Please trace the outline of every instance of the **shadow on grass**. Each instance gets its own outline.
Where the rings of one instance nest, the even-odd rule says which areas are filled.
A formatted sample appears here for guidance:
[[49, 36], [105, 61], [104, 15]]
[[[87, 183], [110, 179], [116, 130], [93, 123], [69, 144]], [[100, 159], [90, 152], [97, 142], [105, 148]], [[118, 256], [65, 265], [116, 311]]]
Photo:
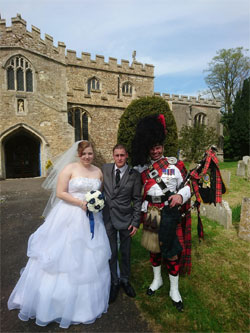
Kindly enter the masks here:
[[[172, 304], [169, 294], [169, 279], [166, 269], [162, 266], [162, 275], [164, 284], [152, 297], [146, 296], [146, 290], [152, 281], [153, 275], [148, 252], [140, 244], [141, 228], [133, 239], [132, 254], [132, 280], [137, 292], [136, 303], [146, 318], [150, 321], [153, 332], [248, 332], [249, 325], [249, 278], [248, 280], [249, 270], [245, 259], [249, 248], [245, 242], [239, 240], [234, 230], [226, 230], [219, 224], [202, 216], [205, 238], [200, 243], [197, 233], [197, 216], [193, 213], [192, 218], [192, 271], [190, 276], [180, 277], [179, 286], [184, 304], [184, 313], [178, 313]], [[239, 220], [239, 207], [235, 212]], [[238, 225], [237, 220], [233, 224]]]

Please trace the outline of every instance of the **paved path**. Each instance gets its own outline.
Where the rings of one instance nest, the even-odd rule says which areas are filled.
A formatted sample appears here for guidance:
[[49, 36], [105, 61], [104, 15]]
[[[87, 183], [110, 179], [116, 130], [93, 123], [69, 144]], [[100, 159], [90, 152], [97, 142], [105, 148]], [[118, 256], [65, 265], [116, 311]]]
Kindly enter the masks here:
[[32, 178], [28, 179], [13, 179], [0, 181], [1, 195], [0, 193], [1, 207], [1, 333], [14, 332], [151, 332], [147, 323], [141, 316], [133, 300], [120, 291], [117, 301], [110, 305], [108, 312], [105, 314], [93, 324], [89, 325], [75, 325], [66, 330], [60, 329], [56, 323], [52, 323], [45, 327], [40, 327], [34, 324], [34, 319], [24, 323], [17, 318], [18, 310], [7, 311], [7, 300], [18, 279], [20, 269], [25, 266], [27, 259], [26, 255], [27, 243], [29, 235], [36, 230], [39, 225], [43, 222], [41, 215], [49, 195], [40, 185], [44, 179], [42, 178]]

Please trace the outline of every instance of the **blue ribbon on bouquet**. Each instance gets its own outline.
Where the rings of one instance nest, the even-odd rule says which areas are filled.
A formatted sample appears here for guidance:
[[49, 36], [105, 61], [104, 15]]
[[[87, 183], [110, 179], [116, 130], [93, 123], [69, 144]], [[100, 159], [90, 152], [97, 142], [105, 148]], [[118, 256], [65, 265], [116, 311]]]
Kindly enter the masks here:
[[92, 212], [88, 210], [87, 211], [87, 215], [89, 218], [90, 227], [90, 231], [92, 235], [91, 239], [93, 239], [94, 235], [94, 227], [95, 225], [94, 216], [93, 212]]

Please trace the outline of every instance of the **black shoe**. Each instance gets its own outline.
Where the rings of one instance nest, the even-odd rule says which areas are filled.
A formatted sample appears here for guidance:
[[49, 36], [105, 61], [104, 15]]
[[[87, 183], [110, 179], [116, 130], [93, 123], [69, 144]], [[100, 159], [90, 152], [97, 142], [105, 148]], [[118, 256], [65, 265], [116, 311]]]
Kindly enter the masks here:
[[151, 296], [155, 294], [155, 291], [151, 290], [153, 289], [148, 288], [146, 294], [149, 296]]
[[134, 289], [129, 282], [122, 282], [121, 280], [121, 285], [123, 288], [126, 294], [130, 297], [135, 297], [136, 295], [136, 294]]
[[162, 286], [161, 286], [156, 290], [154, 291], [149, 287], [147, 290], [146, 294], [149, 296], [153, 296], [157, 290], [159, 290]]
[[173, 304], [179, 312], [183, 312], [184, 310], [183, 302], [182, 301], [176, 302], [172, 300]]
[[118, 295], [119, 291], [119, 286], [120, 288], [119, 284], [111, 284], [111, 287], [109, 300], [109, 304], [114, 302], [116, 299]]

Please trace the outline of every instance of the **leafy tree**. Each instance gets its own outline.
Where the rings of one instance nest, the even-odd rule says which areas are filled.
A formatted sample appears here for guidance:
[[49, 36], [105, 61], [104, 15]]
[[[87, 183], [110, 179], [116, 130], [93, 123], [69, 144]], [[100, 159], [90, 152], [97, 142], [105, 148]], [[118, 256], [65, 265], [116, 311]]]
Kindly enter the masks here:
[[133, 101], [130, 104], [125, 110], [121, 118], [118, 131], [117, 142], [121, 144], [125, 145], [128, 151], [129, 155], [131, 154], [131, 144], [135, 134], [135, 130], [139, 120], [149, 115], [154, 114], [163, 114], [165, 118], [167, 134], [165, 144], [165, 150], [168, 156], [176, 156], [178, 147], [178, 143], [177, 128], [175, 120], [167, 102], [161, 97], [154, 96], [152, 97], [143, 97]]
[[181, 151], [182, 156], [189, 162], [195, 162], [199, 161], [202, 157], [206, 149], [210, 147], [213, 144], [218, 145], [218, 137], [214, 128], [209, 127], [200, 124], [193, 127], [183, 126], [180, 132], [179, 147]]
[[250, 77], [244, 81], [242, 90], [238, 90], [233, 107], [233, 112], [229, 119], [229, 130], [228, 143], [229, 149], [226, 150], [226, 157], [239, 159], [246, 155], [250, 155]]
[[[236, 47], [238, 48], [222, 49], [218, 51], [217, 50], [217, 54], [208, 65], [209, 65], [208, 69], [204, 70], [209, 74], [205, 77], [205, 81], [208, 86], [209, 90], [213, 97], [221, 99], [222, 103], [222, 112], [226, 115], [232, 113], [232, 108], [234, 100], [235, 100], [237, 91], [241, 89], [243, 85], [244, 80], [248, 77], [250, 73], [249, 66], [250, 62], [250, 58], [244, 55], [244, 53], [249, 50], [244, 50], [243, 47]], [[227, 122], [225, 122], [226, 128], [227, 126]]]

